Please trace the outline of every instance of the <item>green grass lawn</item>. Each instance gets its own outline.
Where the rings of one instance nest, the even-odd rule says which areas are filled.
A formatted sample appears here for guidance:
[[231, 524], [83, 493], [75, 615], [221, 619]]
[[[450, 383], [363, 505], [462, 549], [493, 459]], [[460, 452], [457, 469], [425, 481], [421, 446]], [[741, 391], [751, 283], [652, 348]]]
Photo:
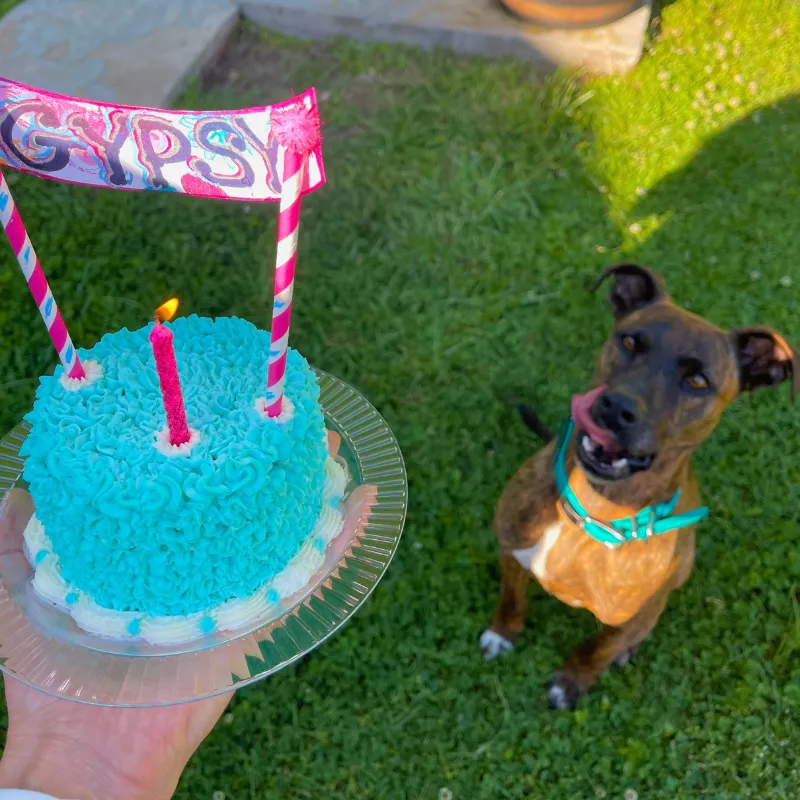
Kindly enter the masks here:
[[[800, 560], [798, 546], [800, 420], [785, 388], [738, 401], [696, 461], [712, 516], [699, 531], [696, 573], [670, 606], [633, 666], [606, 674], [574, 713], [547, 712], [541, 687], [568, 652], [597, 627], [593, 620], [534, 589], [527, 630], [513, 655], [486, 664], [476, 642], [494, 607], [498, 586], [497, 552], [490, 526], [493, 505], [505, 482], [536, 445], [513, 413], [513, 402], [528, 399], [551, 424], [565, 415], [571, 394], [584, 388], [610, 321], [604, 300], [586, 288], [604, 264], [619, 259], [641, 259], [662, 271], [676, 299], [721, 325], [771, 323], [799, 345], [800, 232], [800, 6], [788, 0], [720, 0], [715, 5], [681, 0], [667, 7], [644, 62], [629, 77], [578, 82], [563, 76], [538, 84], [530, 67], [517, 62], [472, 60], [396, 47], [306, 44], [244, 32], [208, 80], [187, 93], [186, 105], [240, 107], [278, 100], [313, 82], [321, 93], [329, 184], [305, 202], [292, 341], [312, 362], [359, 387], [384, 414], [403, 447], [410, 479], [410, 509], [404, 542], [385, 580], [353, 622], [319, 651], [268, 681], [241, 691], [184, 776], [177, 797], [195, 800], [223, 791], [227, 799], [434, 798], [446, 786], [456, 798], [622, 798], [629, 788], [643, 798], [795, 798], [800, 780]], [[9, 179], [75, 342], [89, 347], [106, 331], [144, 325], [163, 298], [177, 293], [186, 313], [242, 315], [265, 327], [270, 317], [275, 207], [241, 206], [162, 195], [85, 190], [11, 175]], [[0, 428], [9, 429], [30, 406], [38, 375], [53, 367], [55, 357], [9, 249], [0, 251]]]

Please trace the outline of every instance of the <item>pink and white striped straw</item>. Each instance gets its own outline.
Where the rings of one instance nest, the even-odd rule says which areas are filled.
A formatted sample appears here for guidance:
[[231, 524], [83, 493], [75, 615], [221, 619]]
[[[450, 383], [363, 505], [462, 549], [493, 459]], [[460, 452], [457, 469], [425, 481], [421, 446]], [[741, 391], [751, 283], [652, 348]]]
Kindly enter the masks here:
[[56, 304], [52, 293], [3, 174], [0, 171], [0, 221], [17, 259], [26, 281], [60, 359], [68, 376], [74, 379], [85, 379], [85, 372], [76, 352], [61, 314]]
[[269, 418], [281, 415], [292, 304], [301, 200], [307, 156], [319, 143], [319, 119], [316, 112], [302, 105], [285, 109], [273, 109], [271, 113], [271, 125], [278, 141], [284, 148], [284, 157], [280, 205], [277, 229], [277, 251], [274, 284], [274, 295], [265, 410]]

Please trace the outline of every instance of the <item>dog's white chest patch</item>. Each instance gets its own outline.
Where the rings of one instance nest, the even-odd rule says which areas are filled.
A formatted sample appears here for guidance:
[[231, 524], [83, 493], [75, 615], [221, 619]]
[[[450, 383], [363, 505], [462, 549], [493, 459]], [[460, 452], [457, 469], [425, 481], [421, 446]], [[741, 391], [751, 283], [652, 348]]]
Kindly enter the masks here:
[[529, 548], [511, 551], [513, 555], [522, 566], [531, 572], [540, 580], [547, 580], [548, 576], [547, 569], [547, 560], [548, 554], [558, 540], [562, 529], [562, 523], [558, 521], [549, 526], [536, 544]]

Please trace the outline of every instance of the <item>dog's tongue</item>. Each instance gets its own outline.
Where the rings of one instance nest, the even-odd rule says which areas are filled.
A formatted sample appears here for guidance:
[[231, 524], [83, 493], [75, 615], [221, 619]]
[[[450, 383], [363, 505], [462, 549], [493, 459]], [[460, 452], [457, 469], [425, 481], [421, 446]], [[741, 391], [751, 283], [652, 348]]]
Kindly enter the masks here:
[[592, 418], [591, 410], [598, 397], [605, 391], [606, 386], [600, 386], [583, 395], [575, 395], [572, 399], [571, 405], [572, 417], [577, 428], [588, 434], [593, 441], [607, 449], [613, 449], [619, 446], [613, 434], [608, 430], [597, 425]]

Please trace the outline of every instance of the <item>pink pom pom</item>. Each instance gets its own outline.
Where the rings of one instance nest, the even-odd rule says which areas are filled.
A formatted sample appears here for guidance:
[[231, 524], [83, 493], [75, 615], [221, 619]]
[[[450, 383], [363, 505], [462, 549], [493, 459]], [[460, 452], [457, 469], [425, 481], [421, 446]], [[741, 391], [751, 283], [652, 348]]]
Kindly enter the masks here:
[[271, 127], [279, 143], [303, 155], [307, 154], [316, 148], [320, 142], [320, 120], [316, 108], [309, 109], [301, 103], [287, 108], [272, 108], [270, 115]]

